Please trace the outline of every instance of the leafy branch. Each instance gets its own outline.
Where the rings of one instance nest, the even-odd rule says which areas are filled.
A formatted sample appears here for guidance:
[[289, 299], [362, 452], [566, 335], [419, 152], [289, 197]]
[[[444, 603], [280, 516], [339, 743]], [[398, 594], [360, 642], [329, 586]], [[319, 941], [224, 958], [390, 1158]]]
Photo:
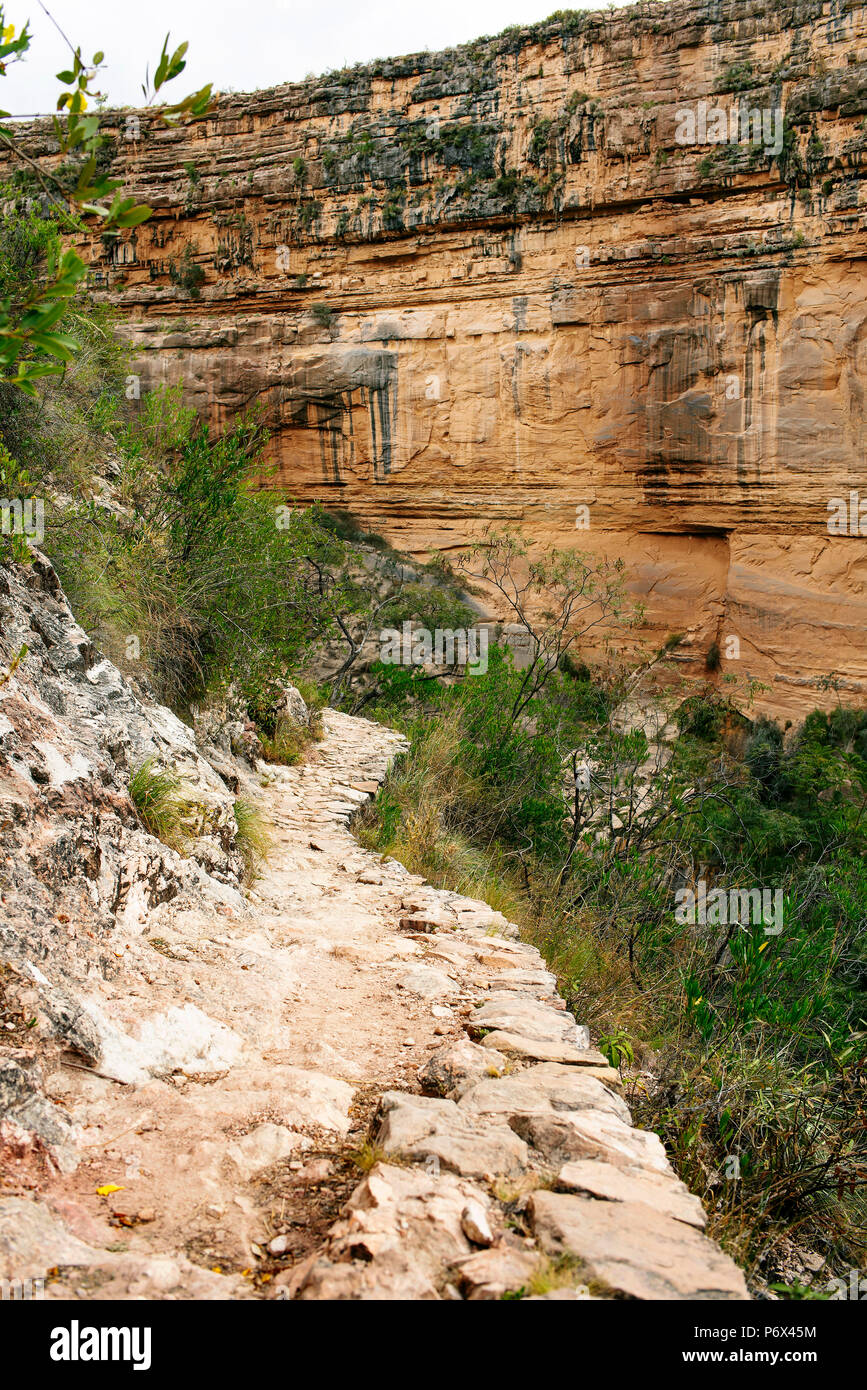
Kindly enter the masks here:
[[[98, 219], [103, 234], [134, 228], [152, 216], [152, 208], [124, 194], [121, 180], [113, 179], [99, 167], [99, 152], [105, 142], [98, 114], [86, 114], [90, 101], [102, 98], [94, 85], [105, 54], [96, 51], [89, 65], [42, 5], [70, 48], [73, 65], [55, 75], [63, 86], [52, 122], [60, 157], [70, 156], [81, 161], [75, 185], [70, 188], [54, 174], [45, 170], [24, 151], [14, 126], [0, 125], [0, 143], [16, 160], [28, 166], [54, 200], [64, 199], [69, 214], [75, 213], [74, 226], [81, 228], [81, 217]], [[24, 305], [14, 306], [9, 298], [0, 303], [0, 378], [35, 397], [35, 379], [60, 373], [81, 348], [74, 338], [52, 331], [64, 314], [88, 268], [74, 250], [67, 250], [57, 264], [49, 264], [47, 282]], [[151, 81], [148, 67], [142, 89], [146, 104], [166, 126], [175, 126], [183, 119], [200, 119], [212, 106], [211, 83], [175, 103], [156, 105], [156, 98], [166, 84], [178, 77], [186, 65], [187, 42], [170, 53], [167, 35]], [[15, 25], [7, 24], [4, 6], [0, 3], [0, 78], [6, 74], [7, 64], [21, 61], [30, 50], [31, 36], [27, 25], [17, 34]], [[11, 114], [0, 110], [0, 120]]]

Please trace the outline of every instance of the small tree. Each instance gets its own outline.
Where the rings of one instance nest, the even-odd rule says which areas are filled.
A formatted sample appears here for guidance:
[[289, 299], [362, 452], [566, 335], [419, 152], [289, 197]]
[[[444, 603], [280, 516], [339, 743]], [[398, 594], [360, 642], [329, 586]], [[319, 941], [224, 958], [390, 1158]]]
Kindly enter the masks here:
[[622, 560], [594, 562], [578, 552], [549, 549], [531, 560], [527, 546], [515, 532], [490, 530], [483, 539], [458, 557], [454, 568], [471, 580], [484, 583], [499, 595], [516, 622], [526, 630], [530, 641], [531, 661], [523, 672], [509, 712], [512, 723], [520, 718], [565, 657], [593, 630], [614, 622], [623, 622], [626, 612], [622, 575], [625, 567]]
[[[0, 126], [0, 143], [18, 164], [23, 165], [51, 199], [66, 230], [80, 234], [98, 224], [103, 235], [114, 236], [147, 220], [153, 209], [122, 193], [121, 181], [111, 178], [100, 166], [100, 152], [104, 143], [98, 114], [85, 114], [90, 103], [102, 97], [93, 85], [105, 56], [99, 50], [88, 64], [71, 44], [72, 66], [56, 75], [62, 86], [53, 123], [59, 154], [73, 177], [45, 169], [26, 152], [18, 130], [13, 126]], [[78, 340], [56, 330], [88, 268], [72, 248], [49, 257], [46, 273], [23, 303], [14, 304], [8, 297], [0, 302], [0, 377], [33, 397], [37, 378], [59, 374], [80, 349]], [[142, 89], [146, 106], [152, 108], [154, 116], [168, 125], [204, 116], [211, 107], [211, 84], [176, 103], [154, 106], [158, 93], [185, 69], [186, 42], [169, 54], [167, 35], [151, 81], [148, 68]], [[4, 76], [10, 64], [23, 61], [32, 41], [27, 24], [19, 33], [14, 25], [6, 23], [5, 8], [0, 3], [0, 76]], [[11, 113], [0, 111], [0, 119]]]

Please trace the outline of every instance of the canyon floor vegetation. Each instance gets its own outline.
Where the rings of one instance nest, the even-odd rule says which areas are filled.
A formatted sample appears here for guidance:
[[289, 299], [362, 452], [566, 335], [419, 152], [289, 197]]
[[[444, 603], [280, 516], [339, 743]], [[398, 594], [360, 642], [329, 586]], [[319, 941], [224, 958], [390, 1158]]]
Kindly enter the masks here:
[[[791, 1274], [804, 1250], [826, 1262], [818, 1282], [863, 1260], [865, 1208], [865, 986], [867, 712], [838, 707], [784, 731], [772, 720], [747, 718], [732, 695], [716, 685], [666, 696], [675, 732], [663, 737], [622, 718], [633, 672], [614, 660], [588, 668], [569, 658], [537, 669], [539, 684], [517, 720], [510, 715], [528, 678], [497, 648], [486, 674], [436, 691], [393, 681], [375, 709], [378, 717], [408, 733], [413, 747], [365, 818], [362, 842], [394, 856], [435, 883], [485, 898], [508, 914], [544, 952], [575, 1015], [589, 1021], [598, 1045], [623, 1072], [636, 1121], [662, 1135], [680, 1175], [708, 1206], [713, 1233], [757, 1281], [788, 1297], [804, 1296], [809, 1279]], [[701, 881], [730, 890], [761, 886], [783, 892], [783, 926], [778, 933], [768, 920], [683, 923], [677, 916], [675, 891]]]

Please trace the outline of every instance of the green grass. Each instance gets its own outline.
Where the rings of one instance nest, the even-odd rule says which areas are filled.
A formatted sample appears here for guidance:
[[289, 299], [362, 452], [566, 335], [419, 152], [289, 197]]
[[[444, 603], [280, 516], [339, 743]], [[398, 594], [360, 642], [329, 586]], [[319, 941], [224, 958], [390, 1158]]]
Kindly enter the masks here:
[[272, 840], [270, 823], [259, 805], [243, 797], [234, 802], [234, 812], [237, 828], [236, 844], [243, 857], [245, 866], [244, 881], [249, 886], [260, 876], [271, 852]]
[[296, 765], [302, 761], [306, 750], [312, 740], [313, 736], [309, 729], [286, 718], [282, 718], [277, 721], [273, 735], [259, 732], [265, 761], [286, 766]]
[[189, 842], [190, 836], [186, 823], [192, 809], [192, 803], [184, 796], [182, 779], [172, 769], [160, 767], [156, 759], [152, 757], [145, 760], [132, 774], [130, 780], [130, 796], [142, 821], [149, 833], [178, 852], [183, 852]]

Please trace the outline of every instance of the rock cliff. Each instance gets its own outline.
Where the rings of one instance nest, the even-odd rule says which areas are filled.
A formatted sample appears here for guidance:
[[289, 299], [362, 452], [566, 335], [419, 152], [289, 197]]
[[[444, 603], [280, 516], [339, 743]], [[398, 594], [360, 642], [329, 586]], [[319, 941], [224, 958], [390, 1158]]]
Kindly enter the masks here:
[[[243, 857], [239, 851], [233, 792], [199, 750], [193, 732], [165, 707], [142, 701], [116, 667], [102, 656], [72, 616], [52, 566], [36, 551], [31, 564], [0, 566], [0, 1007], [25, 984], [24, 1006], [13, 1008], [2, 1042], [27, 1047], [37, 1038], [53, 1058], [60, 1050], [106, 1070], [111, 1056], [125, 1080], [141, 1071], [105, 1010], [105, 998], [122, 994], [129, 981], [129, 960], [140, 952], [143, 937], [168, 915], [202, 910], [229, 917], [243, 913]], [[181, 777], [191, 817], [183, 856], [148, 833], [129, 793], [131, 774], [149, 760]], [[155, 1034], [151, 1051], [158, 1055], [162, 1045]], [[219, 764], [219, 750], [205, 748]]]
[[[156, 211], [134, 234], [90, 246], [95, 285], [124, 310], [139, 357], [140, 390], [175, 381], [217, 423], [255, 400], [268, 406], [279, 482], [297, 499], [324, 498], [413, 553], [450, 549], [491, 523], [517, 522], [530, 538], [625, 556], [633, 590], [647, 602], [651, 637], [685, 630], [684, 669], [701, 674], [713, 643], [722, 651], [722, 672], [767, 681], [766, 706], [793, 715], [827, 699], [821, 679], [834, 671], [850, 697], [867, 689], [865, 550], [859, 512], [867, 434], [867, 163], [867, 11], [852, 0], [799, 0], [772, 6], [748, 0], [679, 0], [602, 13], [573, 13], [443, 53], [413, 55], [252, 94], [222, 96], [208, 120], [171, 131], [139, 112], [110, 117], [105, 158]], [[31, 149], [51, 161], [50, 131], [34, 125]]]

